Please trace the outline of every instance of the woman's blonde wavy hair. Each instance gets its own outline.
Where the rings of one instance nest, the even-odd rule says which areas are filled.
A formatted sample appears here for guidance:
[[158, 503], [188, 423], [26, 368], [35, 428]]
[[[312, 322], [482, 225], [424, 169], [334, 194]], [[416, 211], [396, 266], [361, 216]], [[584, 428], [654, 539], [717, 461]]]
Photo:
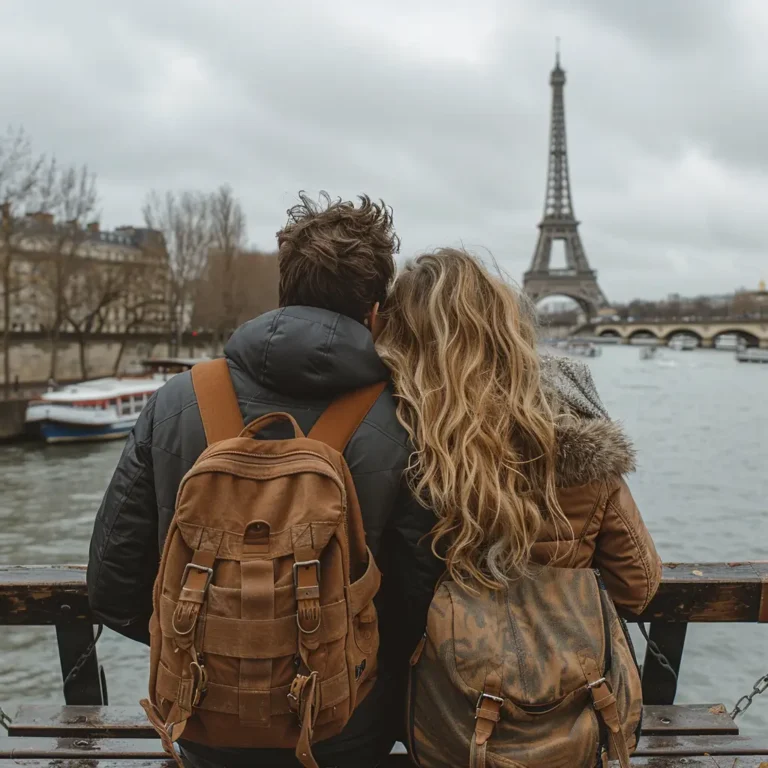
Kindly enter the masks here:
[[503, 587], [509, 579], [527, 573], [531, 552], [547, 515], [553, 520], [555, 529], [568, 524], [556, 497], [555, 464], [555, 421], [542, 391], [533, 317], [516, 292], [499, 277], [492, 275], [477, 259], [464, 251], [447, 248], [415, 258], [396, 280], [382, 315], [385, 324], [377, 340], [378, 352], [392, 372], [398, 401], [398, 417], [408, 432], [415, 449], [409, 470], [410, 485], [421, 502], [433, 509], [437, 517], [432, 548], [444, 558], [451, 578], [468, 588], [478, 583], [495, 590]]

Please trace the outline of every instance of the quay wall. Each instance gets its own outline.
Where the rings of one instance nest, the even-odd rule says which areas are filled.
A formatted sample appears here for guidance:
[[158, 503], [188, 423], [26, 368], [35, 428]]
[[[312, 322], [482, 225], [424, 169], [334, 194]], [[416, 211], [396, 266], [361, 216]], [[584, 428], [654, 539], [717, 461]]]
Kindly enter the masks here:
[[25, 430], [25, 416], [27, 404], [27, 399], [11, 399], [7, 400], [0, 400], [0, 441], [4, 440], [8, 440], [22, 436]]
[[[10, 384], [23, 388], [33, 385], [45, 384], [49, 378], [51, 354], [51, 341], [42, 334], [20, 334], [12, 340], [10, 355]], [[122, 338], [106, 336], [90, 339], [86, 347], [87, 379], [112, 375], [121, 348]], [[126, 342], [118, 368], [118, 373], [124, 373], [137, 365], [140, 361], [149, 357], [169, 356], [169, 343], [166, 335], [138, 335]], [[56, 372], [57, 382], [62, 383], [82, 380], [79, 343], [70, 335], [63, 335], [58, 345]], [[210, 340], [190, 337], [185, 339], [179, 356], [194, 356], [210, 353]], [[4, 353], [0, 348], [0, 386], [4, 384]]]

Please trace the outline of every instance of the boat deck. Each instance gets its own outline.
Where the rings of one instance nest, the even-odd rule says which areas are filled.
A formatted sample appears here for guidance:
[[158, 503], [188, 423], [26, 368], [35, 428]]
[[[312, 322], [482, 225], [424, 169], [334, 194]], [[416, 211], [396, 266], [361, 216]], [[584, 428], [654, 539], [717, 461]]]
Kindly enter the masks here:
[[[139, 707], [107, 706], [106, 678], [94, 652], [65, 689], [65, 706], [24, 704], [7, 725], [8, 734], [0, 740], [0, 766], [86, 766], [90, 768], [171, 768], [175, 765], [163, 752], [156, 736]], [[768, 768], [768, 734], [751, 737], [740, 735], [738, 725], [717, 698], [716, 681], [713, 677], [713, 702], [696, 705], [675, 704], [676, 680], [648, 653], [642, 666], [645, 715], [641, 740], [632, 761], [633, 768]], [[660, 590], [643, 616], [629, 620], [651, 622], [650, 635], [666, 655], [676, 672], [680, 670], [688, 622], [768, 622], [768, 562], [717, 564], [666, 564]], [[0, 625], [55, 625], [62, 673], [65, 678], [95, 638], [85, 590], [85, 568], [74, 566], [0, 568]], [[404, 768], [411, 762], [402, 745], [397, 745], [383, 768]], [[766, 657], [755, 659], [755, 676], [765, 671]], [[756, 702], [755, 706], [766, 706], [768, 702]]]

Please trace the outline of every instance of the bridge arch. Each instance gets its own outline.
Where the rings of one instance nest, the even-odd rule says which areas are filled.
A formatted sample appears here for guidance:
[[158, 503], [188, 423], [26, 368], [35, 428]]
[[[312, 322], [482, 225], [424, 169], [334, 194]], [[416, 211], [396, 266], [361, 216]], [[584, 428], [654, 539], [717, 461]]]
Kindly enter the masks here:
[[721, 336], [730, 335], [735, 335], [744, 341], [747, 347], [759, 347], [760, 340], [756, 335], [747, 331], [735, 328], [733, 329], [728, 329], [717, 332], [712, 339], [714, 345]]
[[621, 338], [621, 334], [617, 330], [613, 328], [609, 328], [599, 332], [597, 335], [600, 337], [609, 338]]
[[664, 336], [664, 340], [668, 342], [675, 336], [686, 336], [694, 338], [700, 346], [703, 341], [703, 338], [700, 333], [690, 328], [683, 327], [679, 328], [675, 328], [667, 332]]
[[628, 336], [630, 343], [635, 339], [646, 338], [652, 338], [659, 339], [659, 335], [655, 329], [651, 328], [637, 328], [632, 331]]
[[538, 312], [539, 305], [545, 300], [558, 297], [571, 300], [577, 304], [579, 310], [586, 316], [587, 322], [597, 315], [596, 305], [581, 296], [576, 292], [568, 292], [561, 290], [553, 290], [540, 293], [530, 297], [533, 304]]

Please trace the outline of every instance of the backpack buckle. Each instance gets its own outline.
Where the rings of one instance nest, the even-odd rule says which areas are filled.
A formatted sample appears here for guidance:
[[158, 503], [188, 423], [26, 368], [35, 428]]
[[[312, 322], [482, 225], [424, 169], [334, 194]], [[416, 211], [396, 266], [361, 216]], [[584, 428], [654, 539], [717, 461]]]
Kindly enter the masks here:
[[193, 569], [207, 574], [205, 585], [201, 591], [206, 592], [213, 578], [213, 568], [204, 566], [193, 562], [186, 563], [181, 580], [183, 586], [185, 584], [190, 570]]
[[587, 689], [591, 690], [607, 682], [605, 677], [603, 677], [591, 682], [587, 682], [586, 687]]
[[[503, 698], [483, 692], [480, 695], [476, 703], [475, 719], [477, 720], [481, 715], [481, 710], [484, 699], [487, 699], [497, 705], [499, 710], [500, 710], [504, 702]], [[495, 712], [495, 717], [490, 718], [497, 722], [499, 719], [498, 712]], [[484, 717], [488, 718], [493, 713], [483, 713]]]
[[298, 567], [305, 567], [315, 565], [316, 579], [318, 586], [320, 582], [320, 568], [321, 564], [319, 560], [315, 559], [316, 560], [298, 561], [294, 562], [293, 567], [293, 581], [294, 587], [298, 587]]

